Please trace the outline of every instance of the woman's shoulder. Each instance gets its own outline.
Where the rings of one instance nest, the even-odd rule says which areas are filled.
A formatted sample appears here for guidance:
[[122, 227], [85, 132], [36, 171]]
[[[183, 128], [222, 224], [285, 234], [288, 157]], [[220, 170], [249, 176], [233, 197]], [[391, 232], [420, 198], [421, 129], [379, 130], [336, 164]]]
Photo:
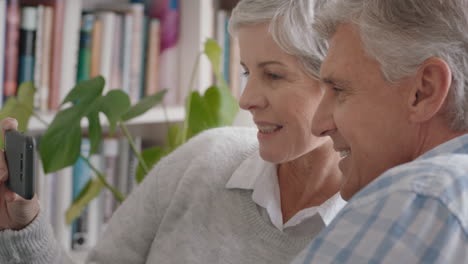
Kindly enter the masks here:
[[228, 165], [233, 164], [238, 164], [245, 159], [252, 153], [258, 150], [258, 141], [256, 137], [256, 129], [243, 127], [222, 127], [218, 128], [209, 129], [198, 134], [179, 147], [169, 155], [161, 160], [161, 165], [166, 164], [173, 166], [177, 164], [187, 168], [195, 164], [201, 166], [206, 163], [215, 163], [219, 165], [224, 164]]

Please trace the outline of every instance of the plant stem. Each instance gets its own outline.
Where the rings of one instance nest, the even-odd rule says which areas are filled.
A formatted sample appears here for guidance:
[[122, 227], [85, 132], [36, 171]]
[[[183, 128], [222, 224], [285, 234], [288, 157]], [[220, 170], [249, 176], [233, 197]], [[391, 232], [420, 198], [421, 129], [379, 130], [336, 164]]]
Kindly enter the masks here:
[[119, 191], [113, 187], [106, 181], [105, 177], [102, 173], [98, 171], [98, 169], [94, 167], [94, 165], [90, 162], [88, 158], [87, 158], [82, 155], [80, 155], [80, 158], [82, 158], [94, 172], [96, 174], [98, 178], [104, 185], [106, 187], [112, 192], [114, 196], [119, 202], [123, 202], [125, 198], [123, 194]]
[[186, 142], [187, 138], [188, 131], [188, 125], [189, 113], [191, 106], [191, 92], [193, 91], [195, 80], [195, 76], [198, 71], [200, 60], [204, 52], [200, 52], [197, 56], [194, 66], [193, 70], [192, 70], [187, 99], [186, 106], [186, 116], [184, 120], [182, 132], [183, 133], [182, 137], [183, 137], [181, 142]]
[[134, 153], [138, 159], [145, 173], [145, 175], [148, 174], [149, 170], [143, 158], [136, 147], [135, 143], [134, 143], [133, 139], [130, 134], [128, 129], [124, 123], [120, 121], [119, 122], [120, 127], [125, 135], [129, 141], [129, 143]]

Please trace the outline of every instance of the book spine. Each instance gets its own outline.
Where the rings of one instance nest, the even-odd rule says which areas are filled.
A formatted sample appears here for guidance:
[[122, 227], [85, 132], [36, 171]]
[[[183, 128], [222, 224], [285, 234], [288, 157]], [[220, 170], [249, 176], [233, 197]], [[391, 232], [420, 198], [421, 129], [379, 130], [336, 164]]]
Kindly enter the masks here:
[[102, 36], [100, 60], [100, 73], [104, 78], [106, 82], [104, 89], [105, 94], [109, 89], [109, 84], [112, 68], [112, 56], [113, 38], [115, 30], [115, 14], [109, 11], [105, 11], [98, 14], [98, 15], [103, 23], [102, 26]]
[[92, 35], [93, 28], [95, 17], [93, 14], [86, 14], [82, 16], [82, 21], [80, 33], [78, 61], [77, 74], [77, 82], [88, 80], [90, 77], [91, 57]]
[[7, 1], [5, 0], [0, 0], [0, 54], [0, 108], [2, 107], [3, 103], [3, 96], [4, 84], [3, 80], [4, 80], [5, 58], [5, 45], [6, 29]]
[[[73, 179], [72, 190], [73, 200], [77, 199], [80, 193], [91, 178], [91, 169], [88, 165], [85, 160], [80, 157], [77, 161], [73, 166]], [[87, 223], [87, 217], [88, 212], [86, 207], [80, 216], [73, 222], [72, 227], [72, 249], [74, 250], [88, 248], [87, 242], [87, 234], [88, 230]], [[90, 139], [84, 138], [81, 143], [81, 156], [88, 157], [90, 153]]]
[[92, 78], [97, 77], [100, 73], [101, 54], [102, 40], [103, 22], [97, 17], [95, 18], [92, 34], [91, 55], [90, 77]]
[[159, 79], [159, 61], [160, 39], [160, 23], [158, 19], [151, 19], [148, 32], [148, 49], [147, 53], [146, 78], [146, 88], [145, 95], [151, 95], [156, 93], [159, 89], [158, 83]]
[[19, 44], [19, 58], [18, 79], [18, 83], [21, 84], [21, 83], [34, 80], [35, 52], [35, 42], [37, 26], [37, 7], [22, 7], [21, 10], [20, 43]]
[[44, 8], [43, 32], [42, 47], [42, 54], [41, 59], [42, 63], [41, 67], [41, 81], [39, 85], [39, 92], [38, 90], [39, 98], [39, 109], [44, 112], [49, 109], [48, 104], [48, 99], [50, 88], [50, 76], [52, 56], [52, 51], [51, 53], [52, 45], [53, 10], [52, 7], [46, 6]]
[[143, 16], [142, 38], [141, 45], [140, 64], [141, 62], [140, 69], [140, 73], [139, 80], [140, 86], [138, 96], [138, 100], [139, 100], [144, 97], [146, 88], [146, 81], [145, 83], [146, 76], [146, 72], [147, 74], [146, 68], [148, 57], [147, 50], [148, 46], [149, 22], [150, 21], [148, 17], [147, 16]]
[[123, 42], [122, 35], [123, 28], [122, 27], [123, 19], [122, 15], [116, 15], [114, 23], [114, 33], [112, 42], [111, 69], [109, 83], [109, 89], [112, 90], [117, 89], [122, 90], [122, 56], [123, 58], [122, 49]]
[[43, 48], [42, 46], [43, 42], [44, 34], [44, 6], [40, 4], [37, 8], [37, 26], [35, 44], [35, 48], [34, 55], [35, 53], [34, 76], [34, 83], [37, 90], [34, 96], [34, 108], [39, 110], [40, 106], [40, 89], [42, 72], [43, 56], [42, 52]]
[[4, 79], [4, 93], [5, 99], [11, 96], [16, 95], [17, 84], [18, 70], [18, 47], [19, 35], [20, 15], [19, 4], [18, 0], [8, 0], [7, 3], [6, 28], [5, 60]]
[[80, 26], [81, 22], [82, 0], [74, 0], [72, 1], [66, 1], [64, 12], [64, 28], [62, 36], [62, 49], [60, 78], [59, 97], [60, 103], [76, 84], [76, 80], [79, 48]]
[[[112, 186], [116, 186], [116, 174], [118, 151], [118, 140], [115, 138], [106, 138], [103, 142], [103, 153], [105, 168], [105, 173], [107, 182]], [[114, 197], [112, 193], [107, 189], [103, 193], [103, 199], [104, 204], [103, 213], [103, 220], [106, 224], [111, 217], [114, 211], [117, 206], [117, 202]]]
[[[103, 229], [102, 198], [102, 191], [99, 196], [90, 202], [88, 206], [87, 224], [88, 230], [88, 237], [87, 235], [89, 249], [90, 248], [94, 247], [97, 243], [99, 237]], [[103, 171], [103, 156], [100, 154], [95, 154], [90, 157], [91, 164], [100, 171]], [[96, 176], [93, 172], [92, 177], [96, 180]]]
[[73, 174], [72, 167], [67, 167], [57, 172], [56, 187], [55, 191], [57, 196], [54, 213], [55, 212], [53, 216], [55, 220], [54, 221], [57, 241], [61, 244], [66, 251], [71, 251], [71, 230], [70, 226], [66, 222], [65, 215], [67, 210], [70, 206], [72, 202], [72, 180]]
[[130, 68], [130, 97], [132, 104], [136, 103], [140, 99], [141, 79], [141, 69], [142, 61], [141, 53], [143, 37], [144, 11], [144, 4], [136, 3], [131, 4], [131, 8], [133, 17], [133, 23], [132, 54]]
[[130, 79], [130, 67], [132, 59], [132, 50], [133, 28], [133, 22], [134, 20], [132, 14], [125, 14], [123, 18], [124, 19], [123, 26], [123, 34], [122, 57], [122, 90], [130, 96], [130, 88], [131, 84]]
[[63, 36], [64, 22], [65, 4], [65, 0], [55, 0], [53, 7], [54, 12], [53, 19], [52, 47], [51, 49], [52, 53], [51, 60], [50, 83], [49, 97], [48, 105], [50, 110], [58, 110], [60, 105], [60, 92], [61, 78], [62, 56]]
[[226, 15], [222, 24], [224, 35], [223, 43], [222, 41], [220, 44], [223, 50], [223, 54], [222, 71], [225, 81], [229, 84], [230, 80], [230, 42], [231, 44], [229, 29], [228, 31], [229, 21], [230, 16]]

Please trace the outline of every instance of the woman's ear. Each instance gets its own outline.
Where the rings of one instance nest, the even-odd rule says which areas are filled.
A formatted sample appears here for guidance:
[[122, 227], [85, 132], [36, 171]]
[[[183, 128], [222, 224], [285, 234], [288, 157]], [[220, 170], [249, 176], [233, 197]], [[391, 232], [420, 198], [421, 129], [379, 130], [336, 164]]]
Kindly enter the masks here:
[[416, 75], [416, 81], [409, 95], [408, 101], [408, 105], [410, 109], [410, 120], [418, 123], [427, 121], [437, 115], [441, 109], [447, 98], [450, 87], [452, 83], [452, 73], [447, 63], [439, 57], [434, 57], [426, 60], [421, 66]]

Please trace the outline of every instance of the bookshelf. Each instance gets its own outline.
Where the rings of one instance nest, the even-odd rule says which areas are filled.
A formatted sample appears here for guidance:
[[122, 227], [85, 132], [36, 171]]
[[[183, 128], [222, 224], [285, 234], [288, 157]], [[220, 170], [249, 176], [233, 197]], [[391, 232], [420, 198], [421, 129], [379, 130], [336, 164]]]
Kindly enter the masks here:
[[[206, 39], [215, 37], [217, 10], [231, 10], [239, 0], [179, 0], [179, 35], [173, 59], [176, 64], [177, 77], [167, 81], [167, 89], [177, 89], [174, 102], [168, 102], [164, 110], [160, 105], [127, 123], [132, 134], [143, 142], [160, 143], [164, 142], [168, 124], [181, 123], [185, 117], [185, 110], [182, 103], [192, 78], [192, 71], [197, 57]], [[61, 0], [65, 5], [63, 30], [64, 34], [61, 65], [63, 65], [60, 72], [62, 78], [59, 86], [66, 91], [72, 88], [76, 82], [76, 66], [78, 62], [80, 25], [78, 23], [81, 19], [81, 10], [100, 10], [98, 12], [108, 11], [120, 15], [128, 15], [130, 11], [121, 11], [128, 7], [130, 0]], [[83, 263], [88, 249], [71, 251], [72, 228], [64, 224], [63, 214], [71, 202], [72, 198], [70, 187], [73, 181], [72, 169], [68, 168], [54, 175], [38, 175], [43, 179], [38, 186], [39, 193], [53, 193], [58, 189], [55, 197], [43, 199], [39, 196], [45, 208], [54, 208], [49, 216], [58, 240], [69, 253], [77, 263]], [[194, 89], [202, 92], [214, 82], [211, 67], [207, 59], [203, 58], [200, 62], [197, 72], [194, 76]], [[46, 130], [46, 125], [32, 116], [28, 126], [28, 133], [39, 136]], [[114, 61], [109, 60], [98, 70], [108, 81], [110, 86], [112, 76], [110, 68]], [[41, 119], [49, 123], [54, 119], [54, 110], [47, 109], [40, 114]], [[250, 125], [241, 120], [251, 120], [247, 113], [242, 113], [243, 119], [236, 122], [241, 125]], [[89, 212], [96, 212], [102, 209], [96, 205], [89, 205], [97, 210], [90, 209]], [[72, 12], [76, 20], [70, 21], [68, 12]], [[133, 168], [119, 168], [118, 170], [129, 171]], [[29, 3], [42, 0], [23, 0]], [[102, 128], [106, 131], [108, 124], [104, 123]], [[118, 157], [119, 163], [123, 163], [124, 158]], [[103, 171], [107, 171], [105, 165], [101, 164]], [[58, 199], [59, 203], [54, 203], [53, 199]], [[82, 124], [86, 128], [86, 119]], [[74, 37], [66, 36], [71, 33]], [[65, 92], [59, 96], [63, 98]], [[112, 155], [119, 151], [114, 150]], [[106, 120], [103, 115], [101, 120]], [[127, 162], [130, 157], [126, 157]]]

